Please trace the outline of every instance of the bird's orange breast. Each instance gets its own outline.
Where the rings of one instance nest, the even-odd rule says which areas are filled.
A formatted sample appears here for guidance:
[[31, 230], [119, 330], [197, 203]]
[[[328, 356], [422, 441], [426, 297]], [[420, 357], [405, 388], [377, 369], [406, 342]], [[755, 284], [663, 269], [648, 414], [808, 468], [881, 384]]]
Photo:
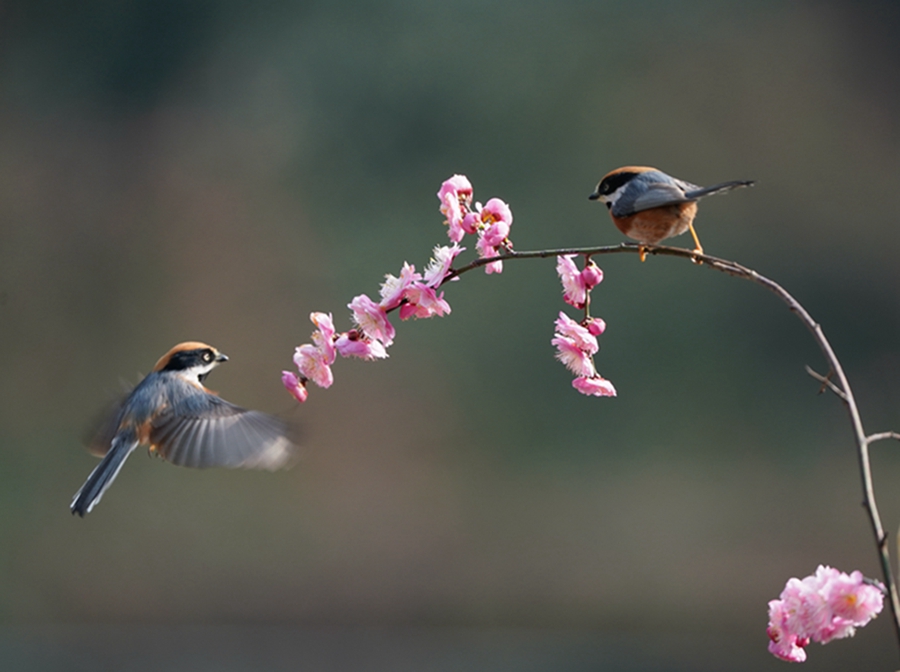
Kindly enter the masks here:
[[697, 202], [686, 202], [644, 210], [625, 217], [617, 217], [611, 214], [614, 224], [625, 235], [643, 244], [657, 244], [667, 238], [682, 234], [687, 231], [696, 215], [697, 209]]

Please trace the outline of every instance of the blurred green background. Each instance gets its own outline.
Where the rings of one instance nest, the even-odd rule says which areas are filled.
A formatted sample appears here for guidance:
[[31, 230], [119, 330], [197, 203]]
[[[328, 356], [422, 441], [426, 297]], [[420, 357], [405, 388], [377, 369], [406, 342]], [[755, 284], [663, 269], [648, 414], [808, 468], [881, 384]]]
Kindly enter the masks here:
[[[756, 188], [703, 202], [697, 226], [708, 253], [740, 261], [781, 282], [820, 321], [846, 367], [870, 432], [900, 428], [900, 228], [894, 198], [900, 178], [900, 7], [894, 2], [228, 2], [181, 0], [75, 3], [41, 0], [0, 6], [0, 664], [3, 669], [784, 670], [766, 651], [766, 606], [790, 576], [805, 576], [822, 563], [879, 576], [845, 412], [802, 371], [823, 361], [803, 326], [764, 289], [679, 260], [618, 255], [599, 259], [607, 279], [594, 293], [594, 310], [609, 323], [596, 364], [619, 390], [615, 400], [575, 394], [548, 341], [562, 302], [552, 260], [509, 263], [500, 277], [473, 273], [445, 289], [452, 316], [401, 324], [387, 362], [338, 361], [335, 385], [298, 407], [279, 385], [280, 372], [311, 331], [310, 310], [333, 312], [339, 329], [350, 326], [345, 305], [408, 261], [421, 267], [446, 236], [434, 192], [450, 174], [467, 173], [479, 200], [503, 197], [516, 215], [511, 236], [518, 250], [619, 243], [622, 237], [588, 195], [602, 173], [624, 164], [650, 164], [698, 184], [755, 178]], [[207, 381], [232, 402], [282, 415], [303, 428], [304, 459], [291, 471], [272, 473], [181, 470], [136, 452], [100, 505], [84, 520], [72, 519], [67, 504], [95, 463], [80, 444], [98, 411], [177, 341], [208, 340], [232, 358]], [[884, 616], [849, 640], [810, 648], [810, 670], [896, 669], [898, 648]], [[900, 523], [897, 447], [880, 443], [872, 456], [887, 529]]]

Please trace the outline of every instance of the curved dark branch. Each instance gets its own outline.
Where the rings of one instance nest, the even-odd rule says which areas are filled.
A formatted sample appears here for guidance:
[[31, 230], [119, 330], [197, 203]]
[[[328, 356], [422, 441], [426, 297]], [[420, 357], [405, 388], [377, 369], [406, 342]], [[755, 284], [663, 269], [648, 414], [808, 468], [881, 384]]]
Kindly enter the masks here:
[[848, 412], [856, 444], [863, 491], [863, 505], [867, 511], [875, 538], [889, 599], [896, 636], [900, 644], [900, 601], [888, 549], [888, 539], [882, 525], [876, 502], [868, 449], [870, 442], [891, 438], [900, 440], [900, 434], [891, 432], [866, 436], [854, 396], [841, 364], [819, 325], [796, 299], [776, 282], [749, 268], [735, 262], [681, 248], [624, 243], [616, 246], [608, 246], [505, 253], [491, 258], [479, 259], [448, 274], [445, 282], [464, 273], [492, 262], [531, 258], [545, 258], [571, 254], [590, 256], [623, 253], [639, 253], [642, 248], [650, 255], [674, 256], [689, 259], [699, 265], [754, 282], [778, 296], [808, 329], [822, 352], [830, 368], [829, 376], [821, 376], [808, 369], [811, 374], [842, 399]]

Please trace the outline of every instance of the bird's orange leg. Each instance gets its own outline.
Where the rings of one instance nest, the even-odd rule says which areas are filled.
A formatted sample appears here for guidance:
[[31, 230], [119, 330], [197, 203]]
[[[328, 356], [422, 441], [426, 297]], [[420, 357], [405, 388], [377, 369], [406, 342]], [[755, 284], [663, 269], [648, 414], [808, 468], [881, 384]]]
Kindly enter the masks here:
[[[698, 254], [704, 254], [704, 250], [701, 244], [694, 228], [692, 221], [689, 225], [689, 228], [695, 243], [695, 248], [693, 251]], [[695, 263], [701, 263], [695, 257]]]

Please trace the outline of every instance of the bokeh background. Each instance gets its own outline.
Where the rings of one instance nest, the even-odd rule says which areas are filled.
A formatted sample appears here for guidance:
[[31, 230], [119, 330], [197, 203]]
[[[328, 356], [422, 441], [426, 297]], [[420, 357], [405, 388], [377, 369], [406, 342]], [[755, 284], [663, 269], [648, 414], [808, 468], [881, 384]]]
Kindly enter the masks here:
[[[387, 362], [338, 361], [335, 385], [298, 407], [279, 385], [295, 346], [309, 339], [311, 310], [333, 312], [339, 328], [349, 327], [347, 303], [408, 261], [421, 267], [446, 236], [435, 193], [444, 178], [465, 172], [482, 202], [495, 195], [512, 204], [517, 250], [621, 242], [604, 209], [586, 199], [600, 175], [622, 164], [650, 164], [698, 184], [755, 178], [757, 187], [703, 202], [697, 228], [709, 253], [740, 261], [783, 283], [820, 321], [847, 369], [870, 432], [900, 428], [900, 229], [895, 198], [900, 180], [900, 10], [895, 2], [233, 2], [182, 0], [74, 3], [34, 0], [0, 6], [0, 667], [6, 670], [460, 670], [784, 670], [766, 651], [766, 606], [790, 576], [805, 576], [820, 562], [878, 577], [875, 549], [864, 512], [851, 435], [842, 406], [803, 372], [823, 362], [804, 327], [764, 289], [679, 260], [618, 255], [600, 259], [607, 279], [594, 293], [595, 312], [608, 321], [597, 368], [619, 388], [617, 399], [587, 399], [574, 392], [549, 343], [561, 299], [553, 260], [508, 263], [502, 276], [471, 273], [445, 290], [454, 311], [447, 318], [401, 324]], [[208, 340], [232, 357], [208, 382], [229, 400], [281, 415], [302, 427], [304, 457], [294, 469], [278, 474], [182, 470], [136, 452], [93, 514], [73, 520], [67, 503], [96, 462], [80, 446], [97, 413], [177, 341]], [[895, 669], [899, 654], [886, 616], [848, 640], [810, 648], [810, 670]], [[900, 463], [895, 445], [874, 449], [877, 493], [890, 531], [900, 522]]]

